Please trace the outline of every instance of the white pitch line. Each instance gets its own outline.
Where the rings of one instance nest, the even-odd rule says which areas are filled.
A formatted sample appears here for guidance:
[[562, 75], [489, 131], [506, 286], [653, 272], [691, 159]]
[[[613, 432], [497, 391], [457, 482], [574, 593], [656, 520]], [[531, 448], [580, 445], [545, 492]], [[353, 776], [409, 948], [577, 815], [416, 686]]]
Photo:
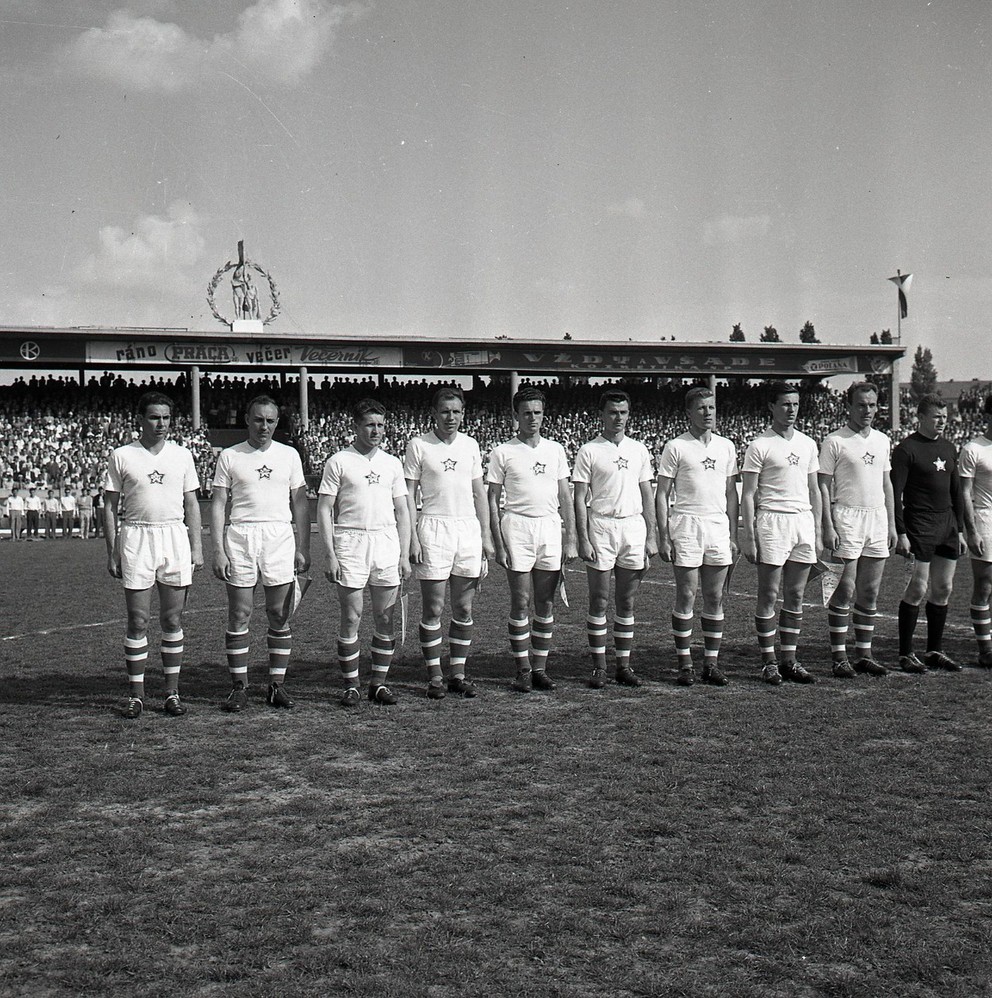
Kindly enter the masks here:
[[[4, 642], [44, 636], [48, 636], [77, 631], [112, 626], [119, 626], [127, 623], [127, 617], [117, 619], [42, 629], [34, 631], [0, 637], [0, 642]], [[194, 615], [222, 610], [227, 611], [227, 605], [221, 605], [184, 610], [184, 615]]]

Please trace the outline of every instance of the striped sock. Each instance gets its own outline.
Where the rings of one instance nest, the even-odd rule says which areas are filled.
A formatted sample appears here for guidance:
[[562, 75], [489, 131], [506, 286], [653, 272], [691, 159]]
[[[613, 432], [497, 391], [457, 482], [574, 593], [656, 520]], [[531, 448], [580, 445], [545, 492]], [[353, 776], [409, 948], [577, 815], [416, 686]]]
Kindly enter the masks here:
[[775, 616], [761, 617], [756, 615], [754, 619], [758, 645], [763, 664], [775, 662], [775, 642], [777, 630]]
[[693, 615], [684, 616], [673, 611], [671, 617], [671, 630], [677, 658], [679, 671], [687, 671], [692, 669], [691, 646], [693, 627]]
[[724, 614], [717, 615], [708, 615], [704, 613], [701, 617], [701, 626], [704, 642], [704, 668], [708, 670], [716, 667], [722, 643], [723, 632]]
[[249, 655], [249, 629], [235, 632], [229, 630], [225, 632], [225, 647], [227, 662], [232, 684], [240, 682], [247, 688]]
[[608, 628], [606, 615], [597, 617], [589, 614], [586, 619], [586, 628], [587, 640], [592, 662], [593, 670], [606, 671], [606, 652]]
[[546, 617], [541, 617], [534, 614], [531, 626], [531, 654], [533, 661], [532, 667], [534, 672], [545, 670], [552, 640], [554, 620], [553, 615]]
[[517, 619], [512, 618], [507, 621], [511, 654], [514, 659], [518, 672], [530, 672], [529, 651], [531, 638], [530, 623], [529, 618]]
[[385, 635], [373, 630], [371, 646], [371, 662], [372, 668], [371, 685], [375, 687], [385, 685], [387, 676], [395, 650], [395, 638], [391, 635]]
[[633, 642], [635, 618], [633, 616], [625, 617], [615, 614], [613, 625], [613, 632], [616, 661], [616, 669], [621, 670], [630, 668], [630, 660]]
[[841, 607], [831, 603], [827, 606], [831, 653], [835, 663], [844, 660], [847, 656], [846, 649], [848, 632], [851, 616], [850, 606]]
[[180, 629], [175, 632], [161, 634], [160, 651], [165, 679], [165, 686], [167, 690], [174, 690], [178, 688], [178, 680], [181, 667], [184, 649], [184, 631]]
[[464, 621], [458, 621], [452, 618], [449, 625], [449, 653], [452, 678], [464, 680], [466, 672], [466, 664], [473, 638], [474, 622], [471, 618]]
[[351, 638], [343, 638], [339, 636], [337, 640], [337, 656], [340, 670], [346, 686], [350, 687], [358, 685], [360, 658], [360, 643], [357, 635]]
[[780, 612], [779, 619], [779, 637], [782, 660], [786, 662], [795, 662], [803, 617], [802, 611], [790, 611], [783, 607]]
[[269, 681], [273, 684], [281, 684], [285, 679], [292, 648], [292, 630], [288, 627], [280, 629], [269, 627], [267, 631], [267, 644]]
[[440, 621], [432, 625], [425, 624], [421, 622], [419, 626], [419, 637], [422, 653], [427, 670], [429, 682], [439, 686], [443, 678], [441, 665], [442, 647], [442, 631]]
[[129, 696], [143, 698], [144, 675], [148, 657], [148, 644], [147, 637], [139, 638], [124, 637], [124, 654], [129, 684]]
[[857, 659], [871, 658], [874, 629], [877, 612], [876, 608], [866, 608], [856, 604], [853, 611], [853, 620]]
[[970, 616], [980, 653], [985, 654], [992, 652], [992, 612], [988, 603], [983, 606], [974, 604], [970, 605]]

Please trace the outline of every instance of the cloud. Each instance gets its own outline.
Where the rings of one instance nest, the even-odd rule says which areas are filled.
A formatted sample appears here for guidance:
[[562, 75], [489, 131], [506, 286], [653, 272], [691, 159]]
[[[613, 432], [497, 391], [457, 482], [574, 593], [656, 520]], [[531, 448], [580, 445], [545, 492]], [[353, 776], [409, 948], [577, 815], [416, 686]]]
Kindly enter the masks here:
[[110, 15], [105, 26], [86, 30], [69, 46], [69, 59], [85, 72], [135, 90], [174, 93], [190, 87], [220, 67], [235, 67], [278, 83], [294, 84], [313, 70], [328, 51], [342, 22], [362, 16], [366, 10], [358, 3], [339, 5], [322, 0], [259, 0], [240, 14], [234, 29], [208, 40], [196, 37], [177, 24], [121, 10]]
[[644, 216], [645, 212], [645, 204], [642, 199], [635, 197], [630, 197], [622, 201], [611, 203], [606, 206], [607, 212], [612, 215], [630, 218], [640, 218]]
[[747, 239], [768, 234], [771, 228], [771, 218], [767, 214], [744, 216], [735, 216], [726, 214], [714, 219], [709, 219], [705, 222], [703, 230], [703, 243], [708, 246], [728, 245], [741, 242]]

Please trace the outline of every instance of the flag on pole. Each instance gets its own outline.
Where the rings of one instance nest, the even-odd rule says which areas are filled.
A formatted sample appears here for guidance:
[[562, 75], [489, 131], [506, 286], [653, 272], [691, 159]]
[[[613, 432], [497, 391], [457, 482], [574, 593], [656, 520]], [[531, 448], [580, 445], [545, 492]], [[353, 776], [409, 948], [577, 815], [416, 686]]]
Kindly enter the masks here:
[[897, 275], [888, 279], [897, 285], [899, 306], [901, 318], [907, 318], [908, 314], [908, 301], [907, 294], [910, 287], [913, 275], [909, 274], [903, 275], [897, 269]]

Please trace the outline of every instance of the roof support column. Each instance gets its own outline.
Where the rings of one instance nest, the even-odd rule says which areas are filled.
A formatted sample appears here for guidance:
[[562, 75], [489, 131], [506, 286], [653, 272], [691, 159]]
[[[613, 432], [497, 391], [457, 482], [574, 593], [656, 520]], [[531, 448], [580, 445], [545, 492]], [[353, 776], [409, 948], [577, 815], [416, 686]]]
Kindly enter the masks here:
[[191, 366], [189, 373], [191, 396], [191, 402], [192, 424], [194, 431], [199, 430], [201, 426], [201, 407], [200, 384], [200, 370], [198, 366]]
[[299, 367], [299, 404], [301, 427], [305, 432], [309, 427], [308, 409], [309, 405], [308, 392], [308, 372], [306, 366]]

